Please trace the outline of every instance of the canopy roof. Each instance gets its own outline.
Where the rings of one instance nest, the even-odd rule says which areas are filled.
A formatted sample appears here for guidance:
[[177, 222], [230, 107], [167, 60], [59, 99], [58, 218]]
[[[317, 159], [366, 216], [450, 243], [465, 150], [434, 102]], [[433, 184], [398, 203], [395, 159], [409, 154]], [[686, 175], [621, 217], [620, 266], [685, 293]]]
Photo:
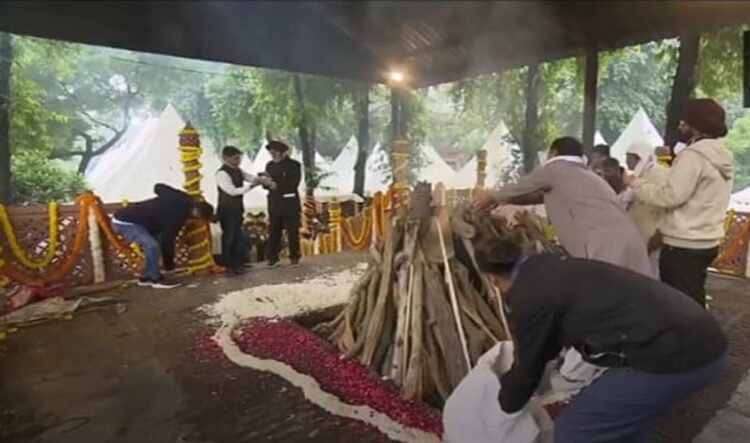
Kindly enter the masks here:
[[388, 70], [400, 65], [416, 87], [454, 80], [472, 75], [583, 54], [587, 48], [611, 49], [663, 38], [675, 37], [684, 32], [697, 32], [750, 22], [750, 1], [565, 1], [467, 1], [457, 2], [423, 1], [300, 1], [193, 1], [189, 2], [145, 1], [2, 1], [0, 5], [0, 30], [23, 34], [127, 49], [316, 74], [380, 82]]

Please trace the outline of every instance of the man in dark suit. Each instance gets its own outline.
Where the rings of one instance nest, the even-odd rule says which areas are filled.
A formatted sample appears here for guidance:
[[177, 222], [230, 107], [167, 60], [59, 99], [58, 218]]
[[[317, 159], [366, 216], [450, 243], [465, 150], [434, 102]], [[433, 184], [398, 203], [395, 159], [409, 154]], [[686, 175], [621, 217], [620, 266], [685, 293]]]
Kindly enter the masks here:
[[289, 253], [292, 266], [298, 266], [300, 259], [299, 230], [300, 216], [300, 200], [298, 189], [301, 179], [301, 164], [289, 157], [290, 148], [284, 143], [279, 141], [270, 141], [266, 147], [270, 152], [272, 159], [266, 166], [264, 185], [268, 191], [269, 235], [269, 243], [267, 259], [269, 268], [279, 266], [279, 256], [282, 240], [282, 233], [286, 229], [289, 247]]

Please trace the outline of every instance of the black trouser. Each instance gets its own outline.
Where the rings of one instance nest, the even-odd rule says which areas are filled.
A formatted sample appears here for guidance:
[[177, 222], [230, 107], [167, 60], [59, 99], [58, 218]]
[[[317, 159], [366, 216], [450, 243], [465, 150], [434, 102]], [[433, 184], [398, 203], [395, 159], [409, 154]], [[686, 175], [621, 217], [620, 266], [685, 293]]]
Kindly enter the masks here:
[[689, 249], [663, 245], [660, 256], [660, 275], [663, 282], [681, 291], [700, 304], [705, 307], [706, 297], [705, 287], [707, 276], [707, 269], [718, 255], [718, 247], [707, 249]]
[[274, 215], [270, 216], [269, 231], [269, 241], [267, 258], [270, 263], [278, 262], [281, 249], [281, 240], [283, 231], [286, 230], [288, 242], [290, 258], [292, 260], [298, 260], [300, 256], [299, 229], [300, 218], [299, 214], [292, 214], [288, 215]]
[[232, 270], [238, 270], [243, 268], [245, 261], [246, 254], [244, 233], [242, 228], [243, 222], [243, 217], [241, 213], [233, 213], [229, 212], [225, 213], [218, 214], [220, 224], [222, 231], [222, 256], [223, 266]]

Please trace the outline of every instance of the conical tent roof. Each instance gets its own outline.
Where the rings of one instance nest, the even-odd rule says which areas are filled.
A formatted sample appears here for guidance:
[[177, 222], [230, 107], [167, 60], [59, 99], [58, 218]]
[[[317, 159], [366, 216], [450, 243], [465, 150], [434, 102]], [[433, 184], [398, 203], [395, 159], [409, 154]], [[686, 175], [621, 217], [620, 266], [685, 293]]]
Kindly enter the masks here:
[[418, 176], [420, 181], [426, 181], [433, 184], [442, 183], [448, 187], [453, 180], [456, 173], [444, 160], [436, 150], [429, 143], [420, 148], [426, 164], [419, 172]]
[[594, 144], [597, 145], [605, 145], [609, 144], [607, 142], [599, 130], [597, 130], [594, 137]]
[[105, 202], [116, 202], [125, 199], [132, 201], [143, 200], [154, 197], [153, 188], [156, 183], [164, 183], [179, 189], [184, 179], [178, 151], [178, 133], [184, 126], [184, 122], [171, 105], [167, 106], [152, 128], [135, 139], [133, 143], [111, 158], [101, 160], [88, 179], [93, 189]]
[[328, 174], [321, 183], [320, 195], [338, 195], [351, 193], [353, 189], [354, 177], [354, 168], [356, 160], [358, 145], [355, 137], [351, 136], [345, 145], [330, 166]]
[[663, 139], [647, 115], [643, 108], [639, 108], [629, 123], [615, 142], [611, 147], [610, 151], [610, 155], [624, 164], [627, 150], [631, 144], [637, 141], [644, 141], [649, 143], [655, 147], [663, 145]]
[[[511, 166], [512, 162], [512, 151], [520, 149], [516, 143], [512, 140], [510, 133], [505, 123], [501, 120], [492, 132], [481, 148], [487, 151], [486, 181], [485, 182], [487, 187], [493, 187], [500, 181]], [[476, 155], [466, 164], [455, 174], [450, 187], [457, 189], [465, 189], [474, 187], [476, 183], [477, 161]]]

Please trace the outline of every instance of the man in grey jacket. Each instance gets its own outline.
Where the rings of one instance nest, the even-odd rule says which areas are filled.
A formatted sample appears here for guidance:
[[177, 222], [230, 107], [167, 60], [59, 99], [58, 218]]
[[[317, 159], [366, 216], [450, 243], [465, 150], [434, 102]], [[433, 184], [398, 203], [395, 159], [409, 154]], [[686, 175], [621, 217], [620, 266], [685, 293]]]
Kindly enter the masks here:
[[554, 140], [549, 149], [548, 162], [522, 178], [515, 184], [481, 194], [475, 204], [480, 207], [491, 208], [503, 203], [512, 204], [537, 204], [544, 203], [548, 217], [555, 229], [561, 245], [574, 257], [593, 259], [611, 263], [653, 277], [645, 243], [632, 220], [622, 207], [618, 198], [607, 182], [586, 167], [581, 143], [573, 137], [565, 137]]
[[680, 127], [680, 140], [688, 145], [676, 156], [665, 182], [655, 182], [646, 178], [628, 178], [635, 197], [646, 203], [668, 210], [660, 227], [665, 245], [662, 251], [659, 264], [662, 281], [685, 293], [700, 304], [705, 306], [705, 287], [707, 269], [717, 256], [719, 243], [724, 235], [724, 221], [733, 183], [733, 157], [722, 139], [727, 133], [724, 109], [711, 98], [688, 99]]

